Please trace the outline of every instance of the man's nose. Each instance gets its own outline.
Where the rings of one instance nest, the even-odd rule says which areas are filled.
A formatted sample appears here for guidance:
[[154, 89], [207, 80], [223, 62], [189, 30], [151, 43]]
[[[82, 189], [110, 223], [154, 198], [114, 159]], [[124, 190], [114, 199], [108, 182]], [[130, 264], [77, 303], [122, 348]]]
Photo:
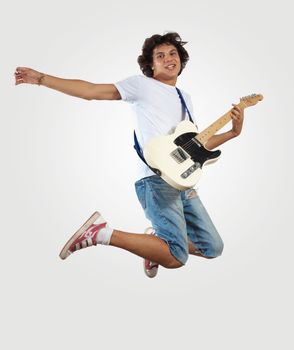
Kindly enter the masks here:
[[172, 56], [170, 55], [166, 55], [165, 58], [165, 62], [168, 62], [172, 60]]

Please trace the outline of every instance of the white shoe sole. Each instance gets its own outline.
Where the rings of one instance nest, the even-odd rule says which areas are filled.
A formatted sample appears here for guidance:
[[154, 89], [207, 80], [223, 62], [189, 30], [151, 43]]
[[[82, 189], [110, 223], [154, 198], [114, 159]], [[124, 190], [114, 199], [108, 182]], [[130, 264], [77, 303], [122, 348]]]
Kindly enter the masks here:
[[100, 217], [102, 217], [100, 213], [98, 212], [94, 212], [90, 218], [77, 230], [67, 242], [64, 246], [59, 255], [59, 257], [63, 260], [64, 260], [71, 254], [69, 251], [69, 249], [74, 241], [85, 231]]

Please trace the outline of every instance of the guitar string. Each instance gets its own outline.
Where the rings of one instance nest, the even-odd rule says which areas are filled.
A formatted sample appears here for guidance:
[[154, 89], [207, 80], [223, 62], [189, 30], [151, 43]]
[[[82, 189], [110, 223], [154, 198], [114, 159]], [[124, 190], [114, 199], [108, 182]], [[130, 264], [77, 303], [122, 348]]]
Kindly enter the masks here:
[[191, 151], [194, 149], [194, 145], [192, 144], [184, 144], [182, 147], [184, 150]]
[[184, 150], [192, 150], [195, 146], [196, 145], [197, 145], [194, 140], [190, 139], [192, 140], [190, 140], [184, 144], [183, 144], [182, 148], [184, 148]]

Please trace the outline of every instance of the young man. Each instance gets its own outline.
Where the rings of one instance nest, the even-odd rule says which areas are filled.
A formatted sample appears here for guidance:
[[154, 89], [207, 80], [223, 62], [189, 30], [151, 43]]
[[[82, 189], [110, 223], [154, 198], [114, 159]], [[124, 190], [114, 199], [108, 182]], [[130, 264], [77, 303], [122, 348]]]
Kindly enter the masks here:
[[[223, 243], [211, 220], [195, 190], [180, 191], [170, 186], [156, 174], [138, 157], [138, 180], [135, 184], [137, 196], [145, 212], [146, 217], [151, 221], [153, 228], [148, 229], [142, 234], [123, 232], [110, 226], [98, 212], [94, 213], [85, 223], [69, 240], [65, 245], [60, 254], [61, 259], [65, 259], [72, 253], [79, 249], [98, 244], [112, 245], [130, 251], [144, 259], [144, 270], [148, 277], [155, 277], [159, 265], [169, 268], [179, 268], [185, 264], [190, 254], [206, 258], [214, 258], [220, 255], [223, 249]], [[193, 118], [192, 103], [188, 93], [181, 92], [188, 108], [184, 108], [175, 86], [178, 78], [187, 63], [189, 56], [180, 37], [177, 33], [168, 33], [164, 35], [155, 35], [145, 40], [138, 62], [144, 75], [133, 76], [115, 84], [94, 84], [87, 81], [63, 79], [38, 72], [29, 68], [17, 67], [15, 75], [16, 85], [24, 83], [36, 84], [51, 88], [67, 94], [89, 100], [122, 100], [131, 104], [135, 112], [137, 124], [135, 128], [139, 144], [141, 148], [153, 137], [170, 133], [182, 119], [188, 118], [187, 113]], [[212, 149], [237, 136], [241, 133], [243, 121], [243, 110], [233, 104], [232, 113], [232, 127], [230, 131], [212, 136], [204, 146], [208, 149]]]

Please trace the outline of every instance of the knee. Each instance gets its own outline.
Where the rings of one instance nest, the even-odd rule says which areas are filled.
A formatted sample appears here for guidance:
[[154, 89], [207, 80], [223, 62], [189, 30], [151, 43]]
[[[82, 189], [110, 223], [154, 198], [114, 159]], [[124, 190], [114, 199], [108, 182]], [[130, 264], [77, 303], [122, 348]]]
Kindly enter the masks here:
[[224, 249], [224, 244], [222, 240], [221, 239], [216, 247], [215, 253], [216, 251], [216, 256], [221, 256]]
[[169, 253], [164, 262], [163, 266], [169, 269], [175, 269], [184, 266], [187, 261], [189, 256], [188, 247], [189, 246], [182, 246], [178, 244], [170, 244], [169, 247]]
[[184, 266], [184, 264], [176, 259], [176, 258], [173, 257], [167, 261], [163, 264], [162, 263], [163, 267], [170, 269], [174, 269], [179, 268], [183, 266]]
[[223, 250], [224, 248], [224, 244], [222, 240], [221, 239], [216, 242], [215, 242], [209, 251], [208, 254], [207, 258], [211, 259], [216, 258], [222, 255]]

